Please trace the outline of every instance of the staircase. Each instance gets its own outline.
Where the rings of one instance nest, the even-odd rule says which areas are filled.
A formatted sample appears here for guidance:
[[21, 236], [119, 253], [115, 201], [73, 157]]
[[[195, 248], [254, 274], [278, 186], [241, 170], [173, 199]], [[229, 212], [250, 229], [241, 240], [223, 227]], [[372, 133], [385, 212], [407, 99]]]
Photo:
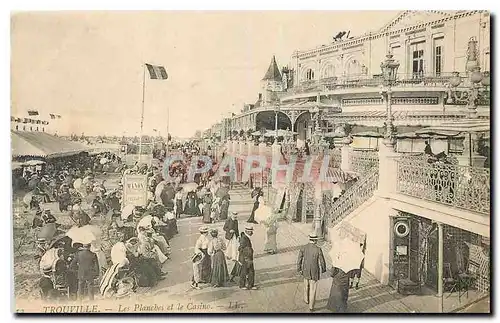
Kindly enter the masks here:
[[328, 227], [333, 227], [341, 221], [362, 204], [371, 198], [378, 185], [379, 171], [378, 167], [372, 167], [364, 176], [364, 177], [347, 190], [339, 199], [334, 202], [329, 202], [327, 206], [326, 221]]

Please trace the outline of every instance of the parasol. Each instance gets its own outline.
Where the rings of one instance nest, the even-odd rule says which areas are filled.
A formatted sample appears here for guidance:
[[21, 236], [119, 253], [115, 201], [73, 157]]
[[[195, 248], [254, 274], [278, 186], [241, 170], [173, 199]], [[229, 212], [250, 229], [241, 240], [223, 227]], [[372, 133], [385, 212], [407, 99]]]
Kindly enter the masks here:
[[229, 188], [227, 187], [219, 187], [215, 193], [216, 197], [222, 198], [229, 195]]
[[99, 228], [91, 225], [87, 225], [80, 227], [72, 227], [65, 235], [72, 239], [72, 243], [90, 244], [99, 240], [100, 232]]
[[273, 214], [272, 209], [268, 206], [264, 204], [261, 204], [257, 210], [255, 212], [255, 218], [257, 222], [267, 221]]
[[23, 198], [23, 202], [28, 206], [30, 206], [31, 202], [33, 199], [33, 192], [28, 192]]
[[332, 265], [342, 270], [346, 273], [352, 270], [360, 268], [362, 260], [364, 259], [364, 255], [359, 245], [359, 244], [348, 238], [345, 238], [338, 241], [332, 249], [330, 250], [329, 255], [332, 260]]
[[135, 206], [129, 204], [124, 207], [121, 213], [121, 219], [124, 220], [128, 219], [130, 215], [132, 215], [133, 212], [135, 208]]
[[193, 192], [197, 190], [198, 186], [198, 184], [193, 182], [191, 183], [187, 183], [183, 185], [183, 190], [186, 192]]
[[79, 178], [75, 180], [73, 184], [73, 187], [77, 190], [79, 190], [81, 188], [82, 184], [83, 184], [82, 179]]
[[325, 133], [323, 136], [327, 138], [342, 138], [346, 136], [346, 134], [342, 132], [327, 132], [329, 133]]

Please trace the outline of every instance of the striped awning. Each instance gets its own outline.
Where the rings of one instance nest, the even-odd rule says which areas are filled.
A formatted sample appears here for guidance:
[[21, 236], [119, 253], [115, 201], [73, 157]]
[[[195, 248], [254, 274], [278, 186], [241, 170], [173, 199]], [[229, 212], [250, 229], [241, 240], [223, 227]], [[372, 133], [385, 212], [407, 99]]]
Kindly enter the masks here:
[[463, 119], [465, 120], [444, 122], [439, 125], [429, 127], [416, 131], [417, 134], [428, 134], [433, 135], [452, 136], [456, 136], [462, 133], [486, 133], [490, 131], [490, 120], [472, 119]]

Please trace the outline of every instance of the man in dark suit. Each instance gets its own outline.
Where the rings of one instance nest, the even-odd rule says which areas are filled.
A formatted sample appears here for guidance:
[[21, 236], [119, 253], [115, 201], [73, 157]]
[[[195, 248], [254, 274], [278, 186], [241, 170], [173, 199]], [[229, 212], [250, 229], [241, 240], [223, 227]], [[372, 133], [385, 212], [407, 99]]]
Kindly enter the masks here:
[[326, 265], [322, 250], [317, 245], [318, 238], [316, 234], [309, 234], [309, 243], [301, 248], [299, 252], [297, 265], [297, 269], [300, 275], [304, 276], [304, 300], [306, 304], [309, 304], [309, 311], [313, 313], [317, 287], [317, 283], [320, 278], [320, 274], [326, 272]]
[[79, 250], [74, 258], [71, 263], [71, 267], [77, 271], [78, 285], [78, 298], [83, 299], [85, 288], [91, 301], [94, 299], [93, 283], [95, 278], [97, 278], [99, 274], [99, 270], [98, 259], [96, 254], [90, 251], [90, 244], [84, 244]]
[[255, 277], [255, 273], [253, 261], [253, 250], [251, 241], [249, 237], [253, 235], [253, 227], [246, 227], [245, 232], [241, 233], [240, 241], [239, 250], [238, 262], [241, 263], [241, 268], [239, 282], [239, 287], [244, 290], [249, 289], [257, 290], [257, 288], [254, 284]]

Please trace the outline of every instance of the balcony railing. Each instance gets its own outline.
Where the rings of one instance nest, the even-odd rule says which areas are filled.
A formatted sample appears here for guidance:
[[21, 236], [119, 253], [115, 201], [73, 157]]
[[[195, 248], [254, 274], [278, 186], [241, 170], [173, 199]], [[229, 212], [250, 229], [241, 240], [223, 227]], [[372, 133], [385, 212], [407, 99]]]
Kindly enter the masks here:
[[377, 189], [379, 174], [378, 168], [373, 167], [366, 176], [357, 182], [335, 201], [331, 200], [325, 202], [323, 205], [326, 223], [331, 227], [337, 224], [354, 210], [373, 196], [374, 191]]
[[340, 168], [341, 164], [342, 156], [341, 150], [339, 149], [331, 149], [329, 150], [330, 162], [330, 167]]
[[430, 164], [427, 160], [419, 158], [401, 158], [397, 163], [397, 192], [414, 197], [455, 207], [484, 214], [489, 214], [490, 210], [490, 170], [486, 168], [481, 168], [434, 162]]
[[361, 175], [368, 173], [372, 168], [378, 169], [379, 162], [378, 153], [377, 151], [350, 151], [348, 159], [349, 161], [349, 169]]
[[[379, 87], [383, 84], [383, 78], [379, 75], [352, 75], [354, 76], [332, 77], [314, 81], [309, 81], [301, 82], [299, 86], [294, 87], [288, 90], [288, 94], [296, 94], [317, 91], [325, 91], [350, 88]], [[430, 87], [443, 87], [447, 85], [451, 77], [453, 76], [452, 73], [442, 73], [439, 75], [427, 75], [419, 73], [411, 74], [403, 74], [399, 73], [396, 85], [393, 87], [417, 87], [421, 86]], [[465, 78], [465, 75], [460, 76]]]

